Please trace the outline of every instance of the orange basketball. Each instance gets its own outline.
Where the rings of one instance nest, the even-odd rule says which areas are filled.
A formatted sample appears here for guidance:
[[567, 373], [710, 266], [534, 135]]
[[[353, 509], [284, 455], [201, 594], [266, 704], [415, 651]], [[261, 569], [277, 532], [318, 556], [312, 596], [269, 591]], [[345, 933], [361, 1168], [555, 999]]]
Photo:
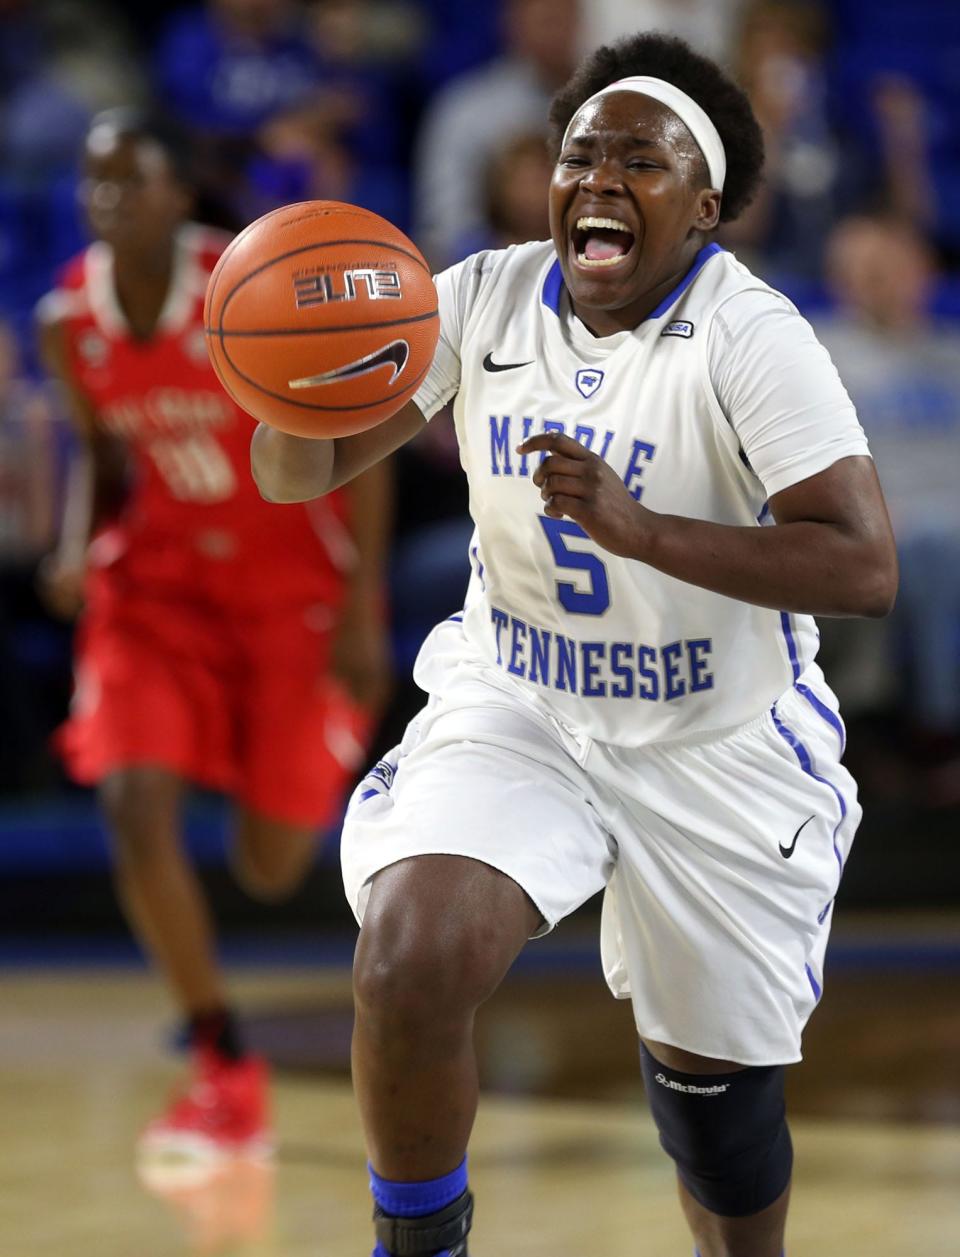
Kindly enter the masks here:
[[415, 245], [397, 228], [374, 212], [332, 200], [290, 204], [251, 223], [229, 244], [211, 275], [207, 289], [204, 316], [208, 352], [220, 381], [237, 403], [257, 419], [291, 434], [318, 437], [344, 436], [371, 428], [397, 411], [417, 390], [432, 361], [439, 333], [437, 295], [429, 267]]

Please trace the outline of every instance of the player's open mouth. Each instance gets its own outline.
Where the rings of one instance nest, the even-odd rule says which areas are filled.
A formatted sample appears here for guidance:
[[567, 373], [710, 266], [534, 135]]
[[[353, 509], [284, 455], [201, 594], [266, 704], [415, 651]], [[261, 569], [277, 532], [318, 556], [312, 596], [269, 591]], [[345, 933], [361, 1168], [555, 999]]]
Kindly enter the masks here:
[[591, 269], [602, 269], [615, 266], [623, 261], [631, 251], [635, 242], [635, 237], [628, 227], [619, 220], [608, 217], [582, 217], [577, 220], [572, 235], [572, 243], [577, 265]]

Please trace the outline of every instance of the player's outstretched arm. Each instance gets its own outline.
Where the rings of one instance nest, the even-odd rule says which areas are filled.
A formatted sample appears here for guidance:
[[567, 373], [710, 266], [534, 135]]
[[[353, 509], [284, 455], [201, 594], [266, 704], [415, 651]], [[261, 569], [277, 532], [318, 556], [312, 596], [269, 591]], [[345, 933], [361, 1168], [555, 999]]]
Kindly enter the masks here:
[[352, 436], [329, 439], [314, 439], [290, 435], [260, 423], [254, 434], [251, 447], [251, 464], [253, 476], [263, 498], [274, 503], [302, 502], [322, 496], [347, 483], [412, 439], [423, 428], [424, 416], [414, 403], [409, 402], [391, 418], [366, 431]]

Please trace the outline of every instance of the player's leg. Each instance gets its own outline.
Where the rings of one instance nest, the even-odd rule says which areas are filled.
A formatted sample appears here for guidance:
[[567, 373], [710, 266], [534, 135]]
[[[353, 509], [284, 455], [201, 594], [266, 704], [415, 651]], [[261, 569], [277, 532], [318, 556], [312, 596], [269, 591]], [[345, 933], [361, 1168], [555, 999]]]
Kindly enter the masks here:
[[703, 1257], [780, 1257], [793, 1154], [784, 1112], [783, 1065], [799, 1060], [802, 1028], [821, 995], [823, 962], [834, 896], [860, 814], [855, 784], [839, 759], [844, 735], [832, 695], [812, 668], [767, 713], [730, 734], [634, 752], [598, 751], [585, 766], [612, 791], [600, 801], [605, 821], [619, 833], [620, 857], [604, 900], [604, 964], [613, 992], [633, 1000], [648, 1096], [664, 1147], [677, 1163], [684, 1209]]
[[179, 817], [185, 783], [167, 769], [139, 764], [109, 773], [100, 786], [100, 799], [112, 835], [118, 893], [134, 933], [168, 981], [188, 1027], [193, 1064], [192, 1082], [171, 1104], [166, 1112], [149, 1123], [140, 1138], [141, 1170], [149, 1184], [164, 1188], [169, 1158], [212, 1163], [238, 1152], [258, 1154], [268, 1147], [270, 1139], [263, 1063], [246, 1049], [236, 1017], [227, 1000], [222, 974], [216, 959], [211, 915], [198, 877], [184, 850]]
[[168, 981], [186, 1016], [203, 1016], [223, 1004], [222, 982], [214, 964], [211, 921], [201, 888], [181, 843], [181, 805], [186, 781], [218, 788], [227, 783], [230, 769], [225, 750], [230, 741], [230, 718], [216, 667], [223, 653], [222, 632], [192, 605], [155, 597], [135, 586], [116, 588], [103, 572], [94, 574], [87, 609], [79, 627], [74, 692], [69, 719], [58, 733], [58, 744], [71, 775], [83, 783], [95, 783], [111, 834], [118, 894], [133, 929]]
[[696, 1244], [698, 1257], [781, 1257], [789, 1199], [793, 1149], [785, 1116], [782, 1067], [746, 1067], [680, 1050], [666, 1044], [643, 1039], [641, 1053], [646, 1090], [662, 1145], [676, 1164], [681, 1205]]
[[214, 958], [213, 929], [209, 911], [197, 876], [184, 850], [181, 837], [181, 809], [184, 787], [182, 779], [168, 769], [150, 765], [135, 765], [110, 772], [99, 787], [99, 797], [112, 839], [117, 894], [134, 933], [170, 984], [179, 1005], [190, 1019], [223, 1007], [224, 997], [222, 980]]
[[173, 1154], [211, 1162], [239, 1151], [259, 1151], [267, 1141], [263, 1065], [248, 1053], [227, 998], [215, 955], [212, 920], [199, 879], [181, 843], [180, 805], [185, 781], [223, 790], [235, 782], [233, 696], [227, 678], [236, 671], [226, 666], [223, 621], [199, 604], [152, 597], [148, 592], [103, 588], [92, 601], [83, 627], [76, 697], [62, 745], [73, 770], [81, 780], [96, 780], [113, 840], [118, 890], [133, 927], [167, 979], [189, 1029], [192, 1073], [186, 1092], [143, 1132], [139, 1150], [153, 1162]]
[[357, 948], [354, 971], [355, 1022], [352, 1057], [354, 1086], [366, 1135], [376, 1208], [377, 1257], [395, 1253], [464, 1254], [473, 1206], [467, 1184], [466, 1150], [478, 1103], [478, 1077], [473, 1038], [475, 1011], [495, 991], [521, 947], [542, 922], [541, 915], [515, 881], [484, 863], [458, 856], [426, 855], [398, 862], [374, 878]]
[[[400, 749], [377, 764], [356, 788], [348, 810], [341, 847], [347, 896], [362, 926], [355, 962], [354, 1078], [368, 1143], [378, 1242], [376, 1257], [464, 1257], [472, 1207], [467, 1181], [465, 1152], [477, 1104], [477, 1074], [472, 1037], [475, 1009], [495, 990], [527, 936], [553, 925], [605, 883], [612, 861], [612, 844], [590, 804], [590, 784], [556, 734], [496, 690], [489, 706], [455, 707], [459, 689], [454, 681], [446, 702], [435, 701], [410, 727]], [[470, 696], [486, 699], [487, 688], [474, 686]]]
[[267, 903], [281, 901], [296, 890], [305, 876], [316, 854], [318, 835], [317, 826], [286, 821], [245, 807], [239, 807], [235, 819], [231, 859], [233, 870], [238, 882], [250, 896]]
[[541, 914], [520, 887], [506, 875], [479, 861], [451, 855], [425, 855], [394, 864], [374, 877], [356, 952], [354, 978], [356, 1018], [353, 1045], [354, 1080], [372, 1163], [383, 1177], [402, 1181], [431, 1180], [449, 1173], [462, 1161], [475, 1115], [478, 1087], [472, 1034], [475, 1011], [496, 989], [521, 947], [541, 924]]
[[167, 980], [189, 1026], [192, 1046], [198, 1050], [210, 1048], [230, 1059], [240, 1054], [237, 1026], [226, 1005], [223, 980], [216, 961], [211, 915], [200, 882], [182, 843], [181, 808], [186, 782], [222, 789], [232, 778], [230, 700], [222, 681], [223, 633], [215, 619], [192, 604], [152, 597], [141, 591], [121, 597], [105, 585], [92, 601], [83, 629], [76, 698], [64, 740], [68, 757], [81, 776], [96, 779], [104, 813], [112, 834], [118, 892], [132, 926]]

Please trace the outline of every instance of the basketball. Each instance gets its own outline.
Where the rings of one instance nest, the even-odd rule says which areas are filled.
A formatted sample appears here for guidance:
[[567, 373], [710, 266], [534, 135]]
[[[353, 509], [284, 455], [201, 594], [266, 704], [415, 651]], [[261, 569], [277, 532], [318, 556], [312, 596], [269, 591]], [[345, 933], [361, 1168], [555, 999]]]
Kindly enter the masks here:
[[231, 397], [253, 417], [290, 434], [312, 437], [346, 436], [371, 428], [394, 414], [416, 392], [432, 361], [439, 333], [437, 295], [429, 267], [416, 246], [393, 224], [364, 208], [331, 200], [289, 204], [252, 222], [227, 247], [211, 275], [205, 298], [204, 323], [209, 355], [217, 375]]

